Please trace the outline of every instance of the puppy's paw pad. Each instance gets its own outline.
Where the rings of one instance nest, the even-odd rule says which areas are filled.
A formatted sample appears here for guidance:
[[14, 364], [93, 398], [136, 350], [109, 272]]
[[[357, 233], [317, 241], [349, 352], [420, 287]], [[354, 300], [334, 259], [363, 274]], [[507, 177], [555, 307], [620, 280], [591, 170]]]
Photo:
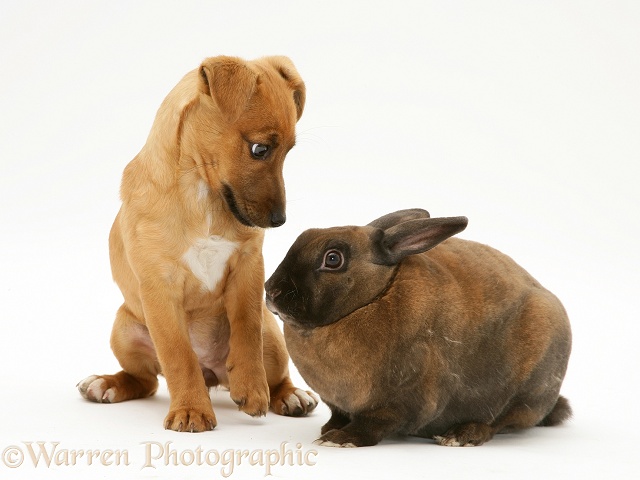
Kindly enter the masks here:
[[311, 392], [298, 389], [295, 390], [284, 396], [281, 400], [281, 405], [278, 413], [287, 416], [304, 416], [312, 412], [317, 407], [319, 400], [315, 394]]
[[77, 387], [81, 395], [88, 400], [99, 403], [111, 403], [115, 400], [117, 391], [115, 387], [109, 387], [105, 379], [95, 375], [91, 375], [78, 383]]

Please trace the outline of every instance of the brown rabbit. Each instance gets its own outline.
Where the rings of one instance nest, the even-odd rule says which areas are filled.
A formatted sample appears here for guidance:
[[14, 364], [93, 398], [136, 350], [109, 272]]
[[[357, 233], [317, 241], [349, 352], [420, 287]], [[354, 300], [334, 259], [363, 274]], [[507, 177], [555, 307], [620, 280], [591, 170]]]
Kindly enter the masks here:
[[266, 284], [267, 306], [284, 321], [284, 332], [288, 350], [301, 375], [331, 409], [331, 418], [323, 427], [317, 445], [351, 447], [375, 445], [385, 437], [397, 433], [433, 438], [442, 446], [480, 446], [500, 431], [558, 424], [572, 415], [568, 401], [559, 394], [571, 350], [571, 332], [567, 315], [559, 300], [506, 255], [479, 243], [449, 237], [465, 229], [467, 217], [431, 218], [425, 210], [413, 209], [388, 214], [363, 227], [352, 226], [308, 230], [301, 234]]

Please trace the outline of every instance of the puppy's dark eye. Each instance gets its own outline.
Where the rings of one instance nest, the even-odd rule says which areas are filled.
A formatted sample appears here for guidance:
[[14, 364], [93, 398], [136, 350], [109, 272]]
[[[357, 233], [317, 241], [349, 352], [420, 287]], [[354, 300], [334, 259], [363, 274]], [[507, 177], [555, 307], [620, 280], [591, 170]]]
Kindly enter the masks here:
[[251, 156], [255, 159], [261, 160], [267, 158], [270, 152], [270, 146], [264, 144], [254, 143], [250, 145]]
[[334, 270], [342, 267], [344, 263], [344, 258], [341, 252], [337, 250], [330, 250], [325, 253], [322, 268], [325, 269]]

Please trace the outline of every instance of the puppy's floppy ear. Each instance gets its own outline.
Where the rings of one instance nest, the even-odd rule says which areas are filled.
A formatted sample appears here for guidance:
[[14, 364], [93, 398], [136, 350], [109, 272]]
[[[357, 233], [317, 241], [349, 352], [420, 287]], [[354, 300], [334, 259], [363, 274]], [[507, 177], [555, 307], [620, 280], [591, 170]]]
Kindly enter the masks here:
[[299, 120], [302, 115], [304, 109], [306, 98], [306, 88], [302, 79], [291, 60], [285, 56], [270, 56], [263, 59], [276, 69], [281, 76], [287, 83], [293, 92], [293, 97], [297, 112], [297, 119]]
[[219, 56], [205, 59], [200, 66], [200, 71], [203, 91], [212, 97], [220, 110], [229, 122], [233, 122], [238, 119], [247, 106], [248, 102], [255, 90], [258, 76], [254, 71], [250, 69], [242, 59], [235, 57]]
[[414, 209], [406, 209], [387, 214], [375, 220], [367, 225], [384, 230], [400, 223], [415, 219], [430, 218], [430, 215], [428, 211], [416, 208]]
[[415, 219], [400, 223], [385, 230], [382, 235], [378, 234], [374, 237], [374, 241], [377, 245], [377, 254], [379, 262], [388, 265], [397, 264], [407, 256], [424, 252], [434, 247], [443, 241], [466, 228], [469, 220], [465, 217], [449, 217], [447, 218], [439, 218]]

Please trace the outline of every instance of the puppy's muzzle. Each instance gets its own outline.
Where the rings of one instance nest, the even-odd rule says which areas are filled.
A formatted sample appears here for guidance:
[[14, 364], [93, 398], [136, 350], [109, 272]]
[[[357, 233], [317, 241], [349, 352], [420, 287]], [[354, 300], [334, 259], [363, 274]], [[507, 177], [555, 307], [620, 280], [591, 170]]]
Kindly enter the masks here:
[[233, 191], [230, 186], [225, 184], [223, 187], [223, 195], [231, 212], [238, 221], [244, 225], [253, 227], [258, 226], [263, 228], [274, 227], [278, 227], [282, 225], [286, 222], [286, 215], [284, 209], [275, 208], [264, 218], [260, 220], [253, 218], [242, 208], [240, 206]]

